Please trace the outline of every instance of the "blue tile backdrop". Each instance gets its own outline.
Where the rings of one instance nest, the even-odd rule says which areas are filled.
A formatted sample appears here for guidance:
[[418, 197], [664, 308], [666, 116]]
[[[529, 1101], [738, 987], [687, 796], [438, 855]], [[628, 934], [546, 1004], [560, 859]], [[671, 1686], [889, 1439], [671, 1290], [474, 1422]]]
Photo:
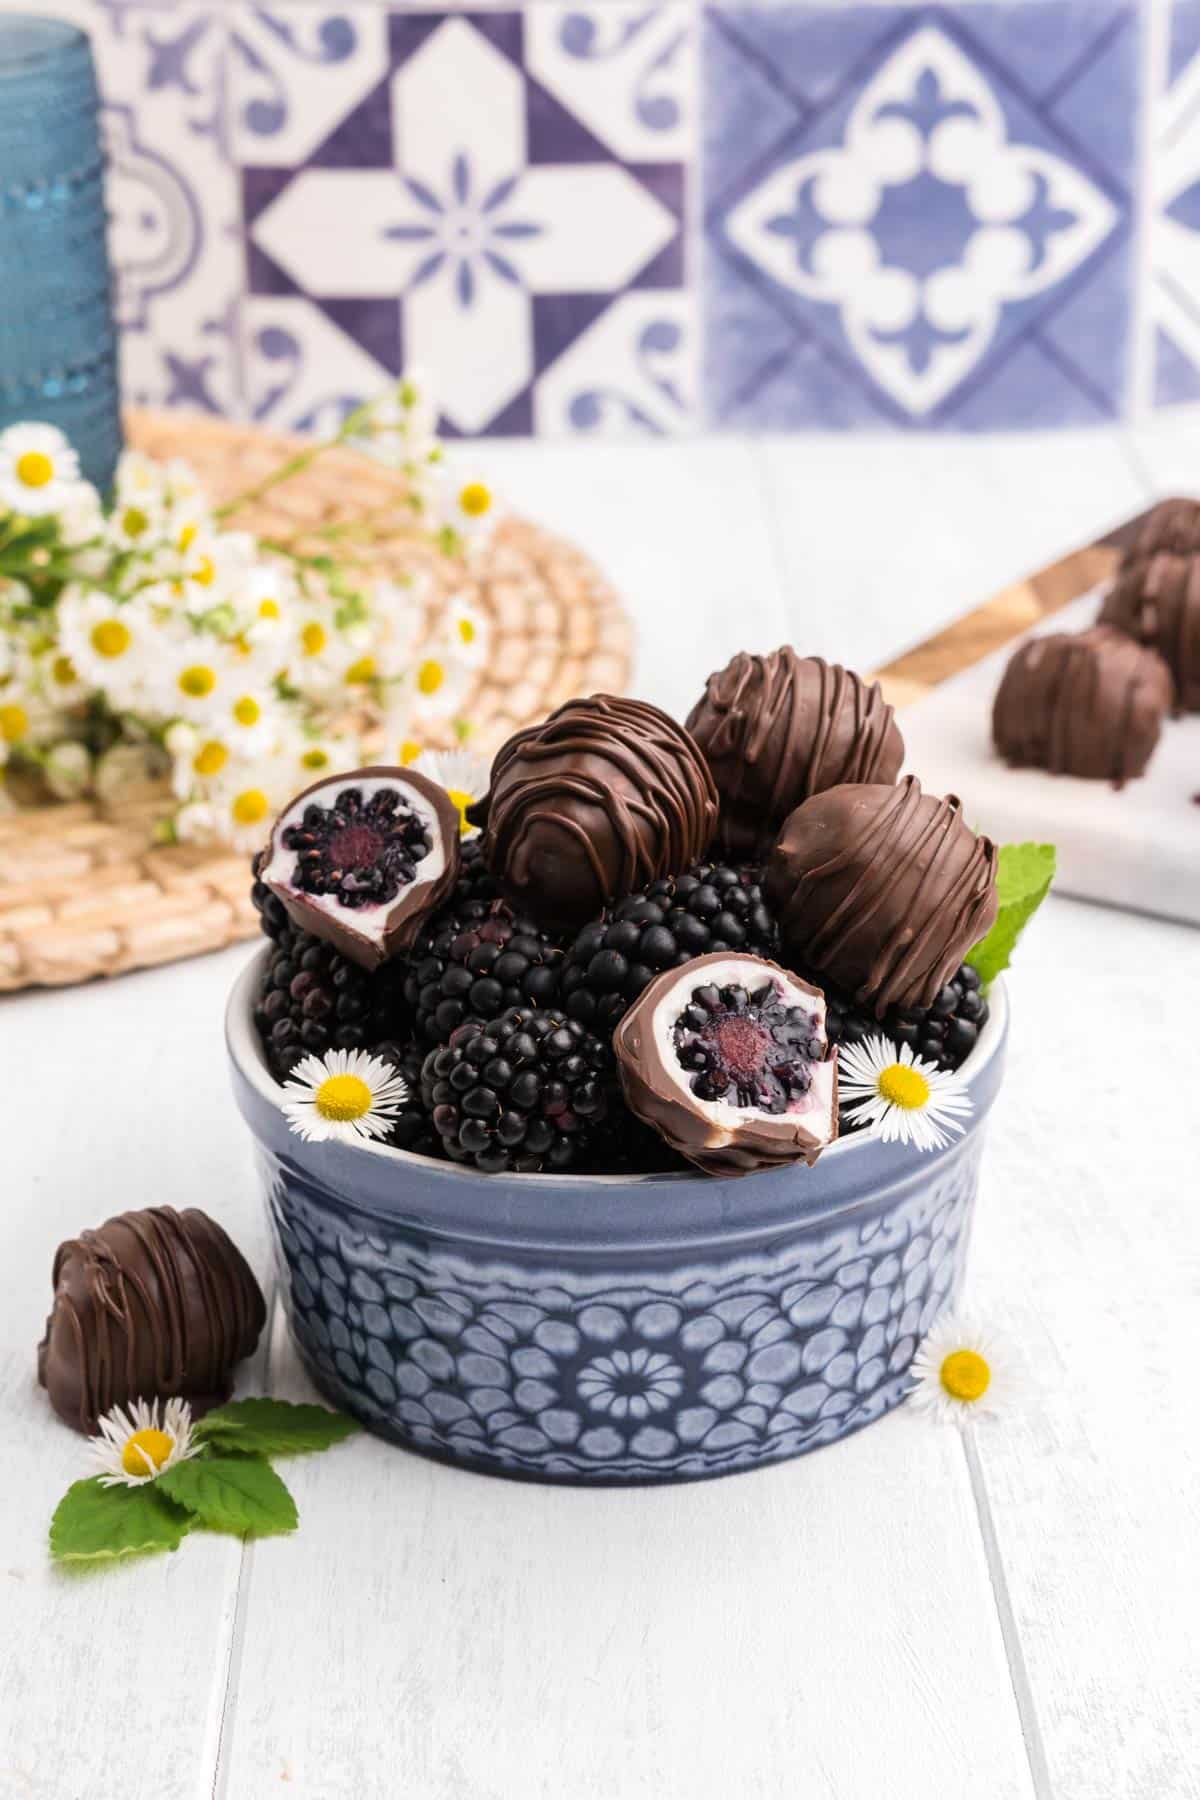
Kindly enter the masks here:
[[484, 10], [320, 1], [0, 0], [71, 17], [92, 33], [101, 77], [126, 395], [137, 403], [192, 406], [292, 428], [322, 424], [413, 360], [431, 369], [449, 434], [668, 434], [705, 427], [748, 431], [1014, 429], [1113, 421], [1200, 398], [1200, 0], [968, 0], [940, 6], [776, 0], [767, 5], [539, 0]]

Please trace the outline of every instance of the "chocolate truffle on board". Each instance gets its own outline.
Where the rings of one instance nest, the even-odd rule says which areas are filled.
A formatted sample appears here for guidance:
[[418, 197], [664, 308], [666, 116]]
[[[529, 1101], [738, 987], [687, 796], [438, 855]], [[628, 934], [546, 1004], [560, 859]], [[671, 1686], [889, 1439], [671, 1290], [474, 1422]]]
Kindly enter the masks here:
[[1100, 610], [1100, 622], [1124, 633], [1163, 658], [1175, 685], [1175, 703], [1181, 712], [1200, 712], [1200, 547], [1196, 553], [1185, 555], [1166, 550], [1128, 560]]
[[766, 891], [777, 911], [785, 951], [819, 978], [824, 975], [882, 1018], [889, 1006], [928, 1007], [973, 946], [985, 936], [997, 916], [996, 847], [965, 825], [959, 798], [927, 796], [911, 774], [896, 785], [841, 785], [810, 798], [789, 816], [767, 867]]
[[767, 851], [789, 813], [812, 794], [848, 782], [894, 782], [903, 761], [904, 745], [891, 708], [877, 684], [867, 684], [858, 675], [819, 657], [801, 657], [786, 645], [766, 657], [739, 652], [723, 669], [710, 676], [704, 694], [687, 718], [687, 726], [708, 760], [721, 800], [718, 840], [739, 854]]
[[182, 1397], [200, 1412], [229, 1399], [234, 1365], [253, 1351], [267, 1316], [263, 1296], [251, 1269], [224, 1230], [200, 1210], [163, 1207], [125, 1213], [60, 1245], [53, 1263], [54, 1300], [38, 1355], [38, 1376], [55, 1410], [69, 1426], [93, 1434], [101, 1415], [139, 1399]]
[[514, 734], [499, 751], [493, 763], [483, 850], [489, 867], [521, 907], [547, 926], [576, 927], [597, 916], [604, 906], [664, 875], [675, 874], [701, 858], [714, 833], [718, 799], [706, 761], [686, 730], [654, 706], [634, 700], [598, 695], [569, 701], [542, 723]]
[[1056, 774], [1111, 781], [1118, 786], [1145, 773], [1173, 699], [1172, 678], [1163, 658], [1112, 627], [1100, 625], [1078, 634], [1059, 633], [1031, 638], [1017, 648], [1006, 667], [993, 706], [993, 736], [999, 754], [1012, 766], [1038, 768]]
[[707, 1173], [734, 1176], [804, 1160], [811, 1164], [838, 1131], [837, 1066], [828, 1041], [822, 992], [775, 964], [748, 954], [714, 952], [659, 975], [618, 1022], [612, 1042], [628, 1108], [675, 1150]]

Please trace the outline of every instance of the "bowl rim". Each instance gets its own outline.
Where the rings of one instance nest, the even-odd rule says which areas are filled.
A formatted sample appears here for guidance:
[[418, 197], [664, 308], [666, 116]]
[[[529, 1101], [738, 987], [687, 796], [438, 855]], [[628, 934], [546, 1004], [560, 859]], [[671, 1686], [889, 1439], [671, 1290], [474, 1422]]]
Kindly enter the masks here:
[[[268, 1068], [253, 1020], [254, 992], [272, 946], [265, 943], [240, 971], [229, 994], [225, 1016], [226, 1044], [233, 1065], [262, 1101], [266, 1102], [290, 1131], [283, 1113], [283, 1089]], [[631, 1185], [671, 1187], [684, 1183], [711, 1182], [713, 1178], [696, 1169], [637, 1174], [594, 1174], [563, 1171], [505, 1177], [518, 1182], [522, 1190], [571, 1187], [590, 1190], [607, 1186], [627, 1188]], [[497, 1179], [468, 1166], [371, 1141], [358, 1144], [337, 1144], [341, 1153], [399, 1167], [473, 1185]], [[999, 975], [988, 990], [989, 1018], [976, 1046], [956, 1073], [970, 1086], [985, 1073], [1005, 1043], [1009, 1018], [1007, 983]], [[873, 1133], [862, 1132], [838, 1138], [821, 1152], [816, 1166], [839, 1165], [879, 1146]], [[933, 1156], [955, 1150], [972, 1131], [968, 1122], [965, 1133]], [[298, 1150], [303, 1142], [297, 1135], [294, 1140]]]

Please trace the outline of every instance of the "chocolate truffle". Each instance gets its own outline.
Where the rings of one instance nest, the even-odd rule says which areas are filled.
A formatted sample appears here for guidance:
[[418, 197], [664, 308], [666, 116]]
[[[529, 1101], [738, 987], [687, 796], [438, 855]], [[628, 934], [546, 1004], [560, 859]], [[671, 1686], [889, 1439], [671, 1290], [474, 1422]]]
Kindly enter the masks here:
[[1200, 712], [1200, 553], [1182, 554], [1166, 550], [1129, 559], [1101, 608], [1100, 622], [1118, 629], [1163, 658], [1175, 685], [1175, 703], [1182, 712]]
[[1125, 560], [1126, 564], [1144, 559], [1163, 551], [1186, 556], [1200, 554], [1200, 502], [1190, 498], [1173, 497], [1158, 503], [1143, 516], [1130, 541]]
[[1156, 746], [1173, 697], [1172, 679], [1163, 658], [1114, 628], [1101, 625], [1077, 634], [1059, 633], [1031, 638], [1019, 646], [1008, 663], [993, 705], [993, 735], [998, 753], [1011, 765], [1112, 782], [1117, 786], [1142, 775]]
[[181, 1397], [201, 1412], [229, 1398], [233, 1366], [254, 1350], [267, 1315], [262, 1293], [245, 1259], [222, 1228], [200, 1211], [163, 1207], [125, 1213], [60, 1245], [53, 1264], [54, 1300], [38, 1355], [38, 1377], [59, 1417], [80, 1432], [93, 1433], [102, 1414], [138, 1399]]
[[867, 685], [858, 675], [818, 657], [802, 658], [786, 645], [766, 657], [741, 653], [708, 679], [705, 692], [687, 719], [687, 726], [709, 762], [720, 797], [719, 841], [737, 854], [765, 852], [774, 841], [785, 818], [804, 800], [823, 790], [844, 783], [893, 782], [905, 756], [902, 738], [878, 684]]
[[541, 724], [516, 733], [498, 752], [493, 766], [483, 850], [490, 868], [525, 911], [552, 928], [576, 927], [599, 914], [604, 906], [664, 875], [677, 874], [704, 854], [717, 823], [717, 796], [707, 764], [688, 732], [651, 704], [599, 695], [567, 702]]
[[960, 800], [925, 795], [913, 775], [894, 785], [841, 785], [806, 800], [787, 820], [767, 868], [766, 891], [778, 913], [785, 952], [819, 977], [824, 975], [882, 1018], [889, 1006], [928, 1007], [975, 943], [984, 937], [996, 918], [996, 847], [964, 824]]
[[425, 919], [452, 891], [459, 872], [461, 824], [458, 809], [446, 790], [415, 769], [373, 766], [320, 780], [295, 797], [276, 820], [258, 877], [278, 897], [299, 929], [331, 942], [340, 953], [367, 969], [374, 969], [411, 943]]
[[735, 1176], [803, 1160], [811, 1164], [838, 1132], [837, 1072], [826, 1031], [824, 998], [820, 991], [768, 961], [744, 954], [716, 951], [658, 976], [619, 1021], [612, 1041], [628, 1108], [675, 1150], [707, 1173]]

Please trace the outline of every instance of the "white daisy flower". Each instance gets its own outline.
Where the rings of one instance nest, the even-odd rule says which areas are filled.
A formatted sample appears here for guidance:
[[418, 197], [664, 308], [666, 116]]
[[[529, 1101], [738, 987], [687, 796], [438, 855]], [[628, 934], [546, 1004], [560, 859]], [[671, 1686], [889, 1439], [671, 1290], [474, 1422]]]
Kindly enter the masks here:
[[410, 696], [413, 713], [421, 719], [437, 721], [453, 718], [459, 711], [468, 686], [468, 671], [440, 645], [430, 643], [418, 654], [410, 669]]
[[[67, 494], [59, 511], [59, 534], [63, 543], [76, 551], [76, 566], [79, 566], [81, 549], [85, 546], [102, 543], [105, 521], [100, 497], [96, 489], [88, 482], [79, 480]], [[88, 552], [87, 562], [95, 561], [98, 568], [102, 568], [107, 560], [102, 555], [97, 558], [94, 552]]]
[[908, 1043], [898, 1046], [880, 1034], [856, 1044], [840, 1045], [838, 1052], [838, 1083], [840, 1105], [849, 1112], [851, 1125], [867, 1124], [885, 1141], [908, 1142], [923, 1152], [941, 1147], [965, 1129], [961, 1120], [972, 1113], [973, 1105], [962, 1078], [916, 1056]]
[[173, 791], [180, 800], [187, 801], [206, 786], [228, 778], [236, 755], [235, 748], [227, 736], [215, 731], [204, 731], [178, 720], [165, 735], [164, 744], [173, 758], [172, 779]]
[[395, 1115], [408, 1096], [408, 1086], [389, 1063], [359, 1050], [331, 1050], [320, 1058], [312, 1054], [304, 1058], [284, 1087], [284, 1110], [292, 1129], [307, 1141], [337, 1141], [353, 1144], [387, 1136]]
[[496, 495], [490, 483], [478, 474], [454, 481], [450, 488], [447, 512], [447, 523], [453, 532], [468, 546], [476, 546], [490, 534], [498, 520], [499, 508]]
[[165, 509], [168, 499], [167, 472], [163, 465], [142, 452], [128, 448], [123, 450], [118, 461], [114, 482], [114, 504], [130, 503], [144, 506], [155, 511]]
[[58, 602], [59, 653], [68, 660], [78, 679], [88, 690], [103, 690], [118, 708], [133, 705], [144, 680], [154, 628], [146, 605], [137, 599], [120, 600], [94, 589], [68, 588]]
[[286, 640], [290, 632], [295, 598], [294, 585], [284, 569], [272, 565], [257, 564], [248, 572], [237, 596], [237, 605], [245, 640], [254, 647], [274, 646]]
[[15, 513], [36, 516], [57, 512], [70, 501], [79, 482], [78, 457], [65, 435], [52, 425], [38, 423], [17, 423], [0, 433], [0, 505]]
[[157, 692], [162, 711], [169, 717], [181, 717], [203, 727], [226, 715], [236, 686], [234, 660], [225, 647], [211, 634], [196, 633], [175, 644], [167, 644], [156, 661], [155, 674]]
[[412, 766], [443, 787], [460, 813], [462, 838], [467, 839], [478, 835], [478, 827], [470, 824], [466, 817], [467, 809], [487, 794], [490, 784], [490, 763], [472, 751], [461, 749], [450, 751], [425, 751], [418, 756]]
[[486, 658], [488, 646], [489, 632], [488, 620], [481, 610], [464, 597], [456, 595], [447, 603], [439, 631], [453, 657], [465, 667], [474, 668], [480, 666]]
[[963, 1316], [948, 1312], [936, 1321], [918, 1349], [909, 1370], [914, 1382], [909, 1391], [911, 1404], [941, 1421], [963, 1424], [974, 1418], [993, 1416], [1018, 1399], [1022, 1385], [1021, 1369], [1011, 1345], [1000, 1335]]
[[81, 680], [73, 662], [56, 644], [39, 653], [35, 661], [36, 679], [41, 690], [50, 704], [60, 709], [69, 709], [87, 698], [88, 686]]
[[238, 753], [247, 756], [258, 755], [278, 744], [283, 733], [283, 719], [277, 695], [260, 670], [235, 663], [231, 678], [223, 694], [222, 702], [213, 716], [219, 734], [225, 736]]
[[351, 736], [343, 738], [305, 736], [294, 740], [290, 751], [296, 774], [294, 786], [298, 790], [330, 775], [348, 771], [361, 765], [362, 758], [357, 740]]
[[294, 648], [288, 667], [289, 677], [302, 692], [320, 691], [338, 682], [343, 672], [357, 657], [356, 650], [339, 631], [334, 620], [332, 607], [307, 605], [298, 608], [294, 621], [295, 633]]
[[102, 1487], [139, 1486], [152, 1481], [171, 1467], [196, 1455], [200, 1447], [194, 1439], [190, 1404], [175, 1397], [164, 1402], [135, 1400], [127, 1411], [117, 1406], [99, 1420], [99, 1434], [88, 1440], [88, 1452], [102, 1471], [99, 1478]]
[[252, 770], [232, 764], [207, 794], [207, 803], [212, 809], [214, 834], [237, 850], [254, 851], [266, 842], [274, 816], [288, 795], [285, 791], [288, 768], [274, 762], [256, 763]]

